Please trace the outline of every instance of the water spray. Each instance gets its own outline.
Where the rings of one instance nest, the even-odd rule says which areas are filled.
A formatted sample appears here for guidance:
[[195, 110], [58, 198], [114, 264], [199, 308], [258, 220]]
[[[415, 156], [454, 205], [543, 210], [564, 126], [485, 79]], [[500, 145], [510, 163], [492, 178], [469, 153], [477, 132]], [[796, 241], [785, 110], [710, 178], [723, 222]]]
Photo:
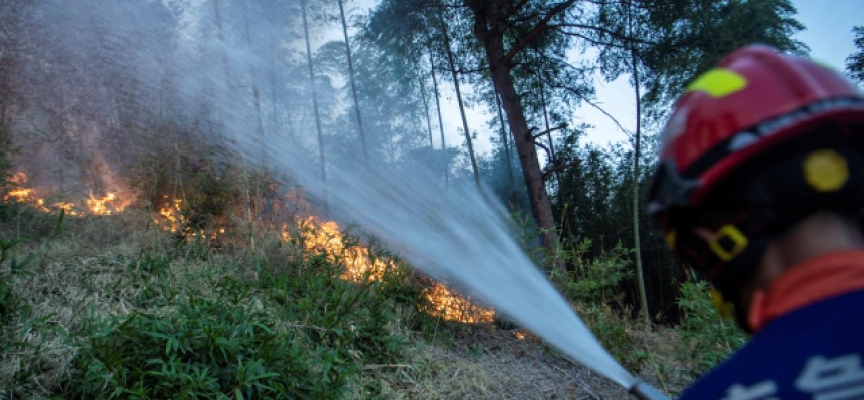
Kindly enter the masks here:
[[[437, 280], [455, 284], [460, 292], [471, 294], [529, 330], [573, 360], [614, 381], [640, 399], [659, 400], [667, 397], [629, 373], [606, 351], [565, 300], [516, 243], [506, 220], [507, 211], [497, 202], [470, 185], [462, 189], [451, 183], [449, 191], [438, 184], [441, 177], [427, 170], [421, 161], [406, 156], [389, 166], [367, 168], [360, 159], [354, 164], [343, 158], [328, 161], [326, 183], [321, 180], [322, 167], [314, 162], [309, 126], [300, 126], [290, 135], [245, 135], [261, 123], [261, 107], [250, 100], [239, 100], [239, 68], [264, 71], [273, 61], [247, 43], [231, 47], [218, 35], [202, 33], [213, 10], [201, 2], [183, 10], [180, 35], [169, 35], [174, 29], [160, 15], [149, 13], [150, 2], [105, 2], [99, 7], [82, 7], [76, 2], [52, 0], [37, 3], [33, 25], [42, 27], [38, 49], [51, 45], [45, 59], [34, 58], [34, 67], [21, 70], [40, 74], [48, 63], [87, 66], [69, 69], [77, 74], [63, 80], [88, 82], [88, 76], [122, 71], [133, 75], [141, 96], [126, 96], [131, 104], [126, 114], [162, 120], [164, 87], [170, 84], [170, 95], [165, 112], [181, 120], [194, 120], [197, 126], [213, 126], [214, 156], [228, 163], [237, 161], [238, 153], [244, 156], [244, 165], [262, 165], [290, 176], [317, 198], [326, 200], [338, 218], [355, 222], [387, 243], [390, 249], [402, 255], [407, 262]], [[117, 115], [113, 97], [101, 99], [104, 84], [83, 85], [82, 103], [91, 105], [92, 118], [115, 119]], [[285, 20], [261, 18], [251, 25], [263, 43], [270, 43], [274, 49], [285, 47]], [[294, 14], [283, 8], [282, 18], [291, 18]], [[96, 64], [103, 69], [93, 69], [91, 60], [107, 60]], [[360, 149], [346, 149], [342, 154], [360, 153]], [[38, 98], [50, 99], [57, 96], [45, 95]]]
[[[564, 298], [516, 243], [506, 220], [507, 213], [500, 203], [469, 185], [447, 191], [429, 182], [437, 182], [433, 175], [420, 166], [394, 171], [368, 171], [359, 164], [346, 168], [333, 168], [327, 185], [318, 180], [315, 169], [307, 170], [288, 162], [280, 163], [279, 168], [290, 171], [310, 193], [320, 198], [327, 198], [332, 210], [367, 229], [385, 242], [411, 265], [439, 281], [454, 285], [460, 292], [469, 293], [533, 333], [564, 353], [566, 357], [616, 382], [637, 398], [645, 400], [659, 400], [668, 398], [624, 369], [602, 346]], [[269, 149], [279, 155], [275, 160], [301, 160], [295, 149], [271, 142]]]
[[630, 393], [637, 398], [643, 400], [669, 400], [669, 398], [654, 388], [643, 381], [638, 381], [634, 386], [629, 389]]

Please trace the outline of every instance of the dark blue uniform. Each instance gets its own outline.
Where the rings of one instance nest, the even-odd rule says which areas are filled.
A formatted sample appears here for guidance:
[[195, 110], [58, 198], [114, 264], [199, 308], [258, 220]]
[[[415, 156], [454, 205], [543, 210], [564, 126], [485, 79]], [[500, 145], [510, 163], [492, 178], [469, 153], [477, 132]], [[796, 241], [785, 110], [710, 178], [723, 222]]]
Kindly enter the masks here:
[[771, 321], [731, 358], [697, 382], [685, 392], [681, 399], [724, 399], [733, 400], [803, 399], [836, 400], [864, 399], [864, 291], [857, 291], [825, 299], [802, 308], [794, 310]]

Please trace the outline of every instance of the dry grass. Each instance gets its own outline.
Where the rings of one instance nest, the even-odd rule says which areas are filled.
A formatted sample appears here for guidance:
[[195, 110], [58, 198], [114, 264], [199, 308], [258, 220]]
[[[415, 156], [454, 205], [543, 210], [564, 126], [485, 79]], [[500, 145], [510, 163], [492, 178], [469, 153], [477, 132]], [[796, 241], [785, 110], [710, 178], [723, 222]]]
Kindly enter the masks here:
[[[411, 362], [399, 365], [376, 367], [365, 379], [377, 380], [382, 388], [382, 397], [394, 399], [494, 399], [627, 399], [629, 395], [617, 384], [581, 366], [572, 364], [531, 336], [525, 340], [518, 339], [514, 331], [501, 329], [491, 325], [476, 325], [459, 329], [462, 333], [451, 345], [420, 343], [412, 350]], [[658, 380], [651, 376], [642, 376], [647, 381], [656, 385]]]
[[[136, 264], [142, 251], [158, 249], [162, 251], [171, 244], [168, 236], [148, 224], [144, 213], [128, 212], [116, 216], [106, 217], [68, 218], [64, 221], [63, 233], [46, 243], [25, 243], [19, 251], [20, 255], [34, 252], [39, 254], [36, 264], [30, 267], [29, 274], [15, 277], [16, 298], [22, 306], [17, 316], [0, 329], [0, 342], [3, 352], [0, 356], [0, 398], [48, 398], [60, 382], [72, 375], [71, 362], [83, 337], [84, 323], [92, 318], [121, 317], [135, 311], [161, 313], [164, 309], [142, 307], [143, 291], [154, 288], [145, 282]], [[207, 287], [202, 271], [205, 263], [179, 259], [172, 262], [165, 272], [167, 281], [182, 281], [185, 288]], [[224, 274], [233, 272], [228, 270], [212, 270], [211, 274]], [[161, 302], [170, 303], [171, 299], [163, 298]], [[163, 297], [170, 293], [157, 293]]]
[[[84, 338], [86, 321], [94, 317], [123, 316], [135, 311], [159, 314], [170, 310], [173, 298], [184, 295], [182, 290], [192, 290], [204, 295], [213, 291], [210, 283], [217, 276], [233, 275], [248, 280], [257, 280], [256, 272], [237, 270], [238, 259], [250, 258], [250, 254], [211, 254], [207, 262], [185, 257], [173, 259], [165, 271], [159, 272], [162, 286], [145, 281], [149, 275], [142, 274], [137, 263], [143, 252], [165, 253], [173, 245], [169, 236], [149, 224], [145, 213], [128, 212], [117, 216], [67, 219], [62, 234], [52, 239], [47, 249], [40, 243], [29, 243], [20, 252], [38, 252], [40, 256], [28, 275], [15, 277], [16, 294], [23, 307], [18, 316], [0, 328], [0, 398], [42, 399], [52, 396], [62, 382], [74, 374], [71, 362]], [[367, 398], [364, 388], [378, 387], [381, 398], [396, 399], [626, 399], [629, 395], [614, 383], [580, 366], [574, 365], [535, 339], [519, 340], [513, 331], [486, 324], [458, 327], [442, 322], [440, 329], [455, 332], [451, 340], [423, 340], [418, 332], [409, 332], [406, 322], [417, 312], [414, 307], [404, 306], [389, 328], [392, 332], [414, 339], [405, 361], [396, 364], [376, 365], [364, 363], [365, 354], [353, 353], [354, 361], [362, 366], [360, 381], [353, 384], [350, 398]], [[656, 358], [640, 372], [647, 381], [676, 394], [685, 383], [676, 368], [657, 368], [657, 365], [678, 365], [670, 358], [660, 358], [676, 345], [677, 335], [660, 331], [635, 333], [645, 345], [661, 351], [652, 351]], [[275, 250], [279, 243], [260, 232], [259, 247], [265, 257], [293, 257], [298, 250], [291, 248]], [[292, 328], [298, 328], [303, 321], [284, 321]], [[181, 282], [175, 292], [171, 290], [172, 282]], [[144, 297], [159, 301], [141, 301]]]

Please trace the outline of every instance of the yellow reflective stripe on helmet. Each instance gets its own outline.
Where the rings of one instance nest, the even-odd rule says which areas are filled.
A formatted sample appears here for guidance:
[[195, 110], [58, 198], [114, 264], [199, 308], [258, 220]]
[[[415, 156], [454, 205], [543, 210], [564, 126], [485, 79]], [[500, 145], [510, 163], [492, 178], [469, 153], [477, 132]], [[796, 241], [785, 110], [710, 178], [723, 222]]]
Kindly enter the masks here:
[[[726, 225], [719, 229], [712, 240], [708, 242], [709, 247], [721, 260], [726, 262], [730, 261], [739, 255], [748, 245], [748, 239], [744, 234], [733, 225]], [[720, 242], [723, 239], [729, 239], [733, 246], [731, 249], [726, 250]]]
[[700, 91], [704, 92], [715, 98], [723, 97], [739, 91], [747, 85], [747, 81], [742, 75], [730, 70], [722, 68], [716, 68], [707, 72], [699, 77], [687, 88], [687, 92]]

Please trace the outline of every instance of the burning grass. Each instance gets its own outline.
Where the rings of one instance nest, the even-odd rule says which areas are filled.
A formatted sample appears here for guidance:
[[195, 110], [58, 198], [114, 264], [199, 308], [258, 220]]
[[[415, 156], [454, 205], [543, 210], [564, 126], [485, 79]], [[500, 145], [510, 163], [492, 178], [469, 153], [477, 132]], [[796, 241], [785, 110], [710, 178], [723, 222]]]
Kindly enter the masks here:
[[[291, 396], [338, 397], [353, 393], [377, 393], [383, 390], [367, 377], [381, 373], [363, 365], [397, 366], [407, 333], [404, 318], [432, 318], [403, 310], [424, 302], [420, 289], [405, 287], [407, 271], [392, 258], [377, 256], [350, 236], [344, 236], [335, 223], [304, 217], [291, 232], [257, 229], [259, 246], [254, 253], [226, 253], [212, 248], [208, 240], [190, 239], [179, 243], [172, 237], [184, 226], [179, 206], [176, 213], [160, 212], [154, 225], [152, 213], [131, 209], [105, 218], [90, 214], [64, 220], [62, 233], [23, 243], [15, 250], [21, 257], [33, 253], [35, 261], [25, 273], [9, 274], [8, 263], [0, 266], [13, 292], [15, 307], [5, 318], [0, 334], [0, 397], [48, 397], [60, 394], [68, 398], [89, 398], [100, 393], [146, 390], [135, 382], [148, 382], [147, 388], [160, 388], [154, 369], [143, 368], [140, 377], [133, 365], [146, 366], [159, 357], [184, 359], [186, 364], [215, 372], [235, 364], [210, 358], [188, 359], [188, 355], [216, 351], [227, 343], [203, 342], [165, 352], [139, 352], [130, 344], [151, 341], [147, 348], [166, 349], [168, 337], [188, 328], [191, 336], [214, 328], [212, 324], [241, 324], [224, 329], [243, 329], [242, 320], [222, 321], [228, 315], [246, 315], [274, 334], [267, 341], [238, 345], [251, 351], [240, 359], [255, 359], [258, 349], [270, 348], [282, 358], [298, 358], [304, 362], [290, 368], [273, 360], [260, 366], [283, 378], [247, 387], [262, 396], [288, 392]], [[58, 215], [33, 206], [41, 220], [58, 220]], [[311, 389], [305, 392], [286, 389], [298, 384]], [[174, 396], [163, 392], [150, 391], [150, 397]], [[196, 395], [222, 390], [198, 388]], [[150, 324], [147, 329], [127, 328], [139, 323]], [[312, 349], [289, 357], [294, 348]], [[260, 240], [270, 235], [282, 238], [274, 241]], [[158, 339], [149, 334], [164, 328]], [[17, 233], [5, 230], [3, 238]], [[399, 300], [418, 296], [408, 303]], [[128, 361], [111, 364], [114, 358]], [[271, 393], [269, 387], [282, 388]]]
[[29, 205], [43, 212], [50, 213], [56, 213], [62, 210], [66, 215], [73, 216], [98, 215], [108, 215], [121, 212], [129, 205], [130, 200], [121, 200], [116, 193], [108, 193], [100, 197], [94, 196], [91, 191], [85, 201], [86, 209], [77, 207], [73, 202], [67, 202], [59, 201], [51, 203], [46, 202], [45, 198], [39, 196], [34, 188], [27, 188], [28, 180], [27, 175], [23, 172], [19, 172], [14, 174], [10, 180], [12, 188], [3, 195], [3, 202], [15, 202]]

